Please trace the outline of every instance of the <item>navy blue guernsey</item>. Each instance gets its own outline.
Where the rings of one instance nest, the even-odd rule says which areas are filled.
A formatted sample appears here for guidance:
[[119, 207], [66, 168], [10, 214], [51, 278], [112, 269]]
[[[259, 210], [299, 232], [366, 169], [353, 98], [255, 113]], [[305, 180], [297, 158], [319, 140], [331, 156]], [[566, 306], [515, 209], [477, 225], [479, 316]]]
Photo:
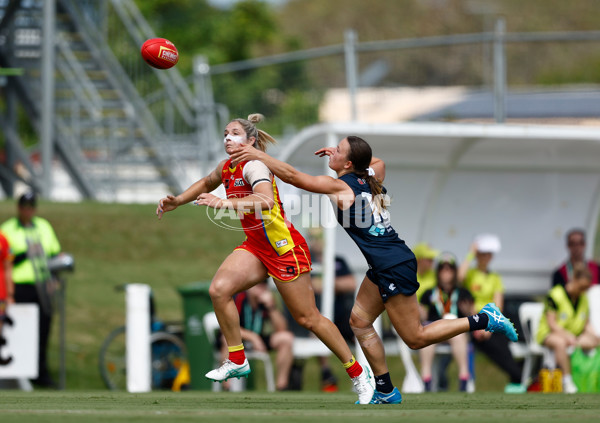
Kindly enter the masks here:
[[365, 257], [370, 268], [376, 271], [384, 270], [398, 264], [416, 258], [412, 252], [391, 225], [389, 211], [373, 212], [372, 195], [369, 184], [355, 173], [349, 173], [338, 178], [348, 184], [355, 194], [355, 201], [350, 208], [343, 210], [337, 209], [337, 220], [356, 244]]

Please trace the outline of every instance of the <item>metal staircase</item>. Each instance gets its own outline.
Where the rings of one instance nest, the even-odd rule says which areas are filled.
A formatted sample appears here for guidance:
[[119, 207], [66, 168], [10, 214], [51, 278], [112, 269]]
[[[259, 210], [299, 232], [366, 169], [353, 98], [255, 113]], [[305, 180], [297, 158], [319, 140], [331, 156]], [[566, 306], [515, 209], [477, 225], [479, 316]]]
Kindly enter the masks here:
[[[191, 90], [176, 68], [165, 71], [153, 69], [144, 63], [138, 52], [143, 40], [156, 37], [131, 0], [56, 0], [54, 80], [54, 155], [82, 197], [110, 201], [135, 200], [137, 195], [150, 189], [166, 192], [180, 192], [190, 183], [182, 163], [197, 160], [200, 153], [197, 148], [204, 131]], [[7, 95], [12, 94], [39, 135], [41, 119], [41, 76], [43, 0], [0, 0], [0, 64], [3, 68], [22, 69], [22, 76], [9, 76], [5, 86]], [[41, 185], [39, 167], [31, 159], [31, 152], [19, 138], [15, 125], [8, 121], [16, 115], [7, 111], [1, 121], [8, 155], [4, 172], [12, 172], [15, 162], [22, 163], [31, 177], [27, 183], [37, 189]], [[13, 173], [14, 178], [23, 178]]]

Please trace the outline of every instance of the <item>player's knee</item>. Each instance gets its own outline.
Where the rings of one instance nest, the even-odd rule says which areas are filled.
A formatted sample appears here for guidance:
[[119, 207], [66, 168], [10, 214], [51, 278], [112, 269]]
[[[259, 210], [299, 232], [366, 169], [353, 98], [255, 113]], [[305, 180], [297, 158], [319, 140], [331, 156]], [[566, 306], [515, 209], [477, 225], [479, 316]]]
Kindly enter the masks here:
[[294, 317], [297, 323], [302, 327], [312, 332], [317, 322], [317, 318], [321, 316], [318, 314], [312, 313], [308, 313], [306, 314], [302, 314], [295, 316]]
[[364, 328], [370, 325], [370, 323], [365, 321], [361, 319], [355, 314], [352, 312], [349, 319], [349, 324], [354, 333], [355, 329], [359, 329]]
[[353, 331], [356, 329], [364, 329], [370, 327], [372, 327], [372, 323], [376, 320], [377, 316], [373, 315], [366, 310], [356, 301], [350, 313], [349, 324]]
[[228, 298], [232, 297], [232, 294], [228, 288], [226, 282], [215, 277], [211, 283], [209, 290], [209, 295], [213, 302], [218, 302], [224, 298]]

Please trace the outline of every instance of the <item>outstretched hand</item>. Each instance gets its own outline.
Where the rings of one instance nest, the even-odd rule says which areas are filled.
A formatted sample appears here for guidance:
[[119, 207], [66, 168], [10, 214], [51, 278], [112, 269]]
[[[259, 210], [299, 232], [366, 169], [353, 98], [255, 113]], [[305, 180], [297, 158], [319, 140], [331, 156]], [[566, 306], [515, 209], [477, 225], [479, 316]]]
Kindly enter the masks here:
[[208, 193], [201, 193], [194, 202], [195, 205], [204, 205], [213, 208], [218, 209], [222, 207], [223, 203], [222, 199], [212, 194]]
[[326, 148], [322, 148], [316, 151], [314, 154], [320, 157], [328, 156], [332, 156], [335, 152], [335, 147], [324, 147]]
[[172, 195], [167, 195], [166, 197], [162, 198], [159, 202], [156, 210], [156, 214], [159, 220], [160, 220], [165, 212], [171, 211], [177, 208], [179, 204], [177, 198]]
[[251, 145], [240, 145], [239, 147], [235, 147], [230, 155], [233, 164], [236, 165], [241, 162], [245, 161], [256, 160], [260, 160], [261, 154], [265, 154], [264, 153]]

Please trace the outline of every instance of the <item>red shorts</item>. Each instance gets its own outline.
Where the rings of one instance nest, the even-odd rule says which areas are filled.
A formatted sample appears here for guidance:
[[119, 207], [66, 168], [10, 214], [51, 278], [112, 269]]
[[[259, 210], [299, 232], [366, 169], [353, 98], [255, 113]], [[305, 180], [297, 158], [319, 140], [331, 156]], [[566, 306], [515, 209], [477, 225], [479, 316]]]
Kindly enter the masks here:
[[311, 259], [309, 250], [306, 243], [299, 244], [284, 254], [280, 256], [273, 255], [273, 253], [267, 254], [245, 240], [241, 245], [234, 249], [241, 249], [245, 250], [256, 256], [266, 267], [269, 275], [275, 279], [285, 282], [294, 281], [301, 273], [306, 273], [311, 271]]

